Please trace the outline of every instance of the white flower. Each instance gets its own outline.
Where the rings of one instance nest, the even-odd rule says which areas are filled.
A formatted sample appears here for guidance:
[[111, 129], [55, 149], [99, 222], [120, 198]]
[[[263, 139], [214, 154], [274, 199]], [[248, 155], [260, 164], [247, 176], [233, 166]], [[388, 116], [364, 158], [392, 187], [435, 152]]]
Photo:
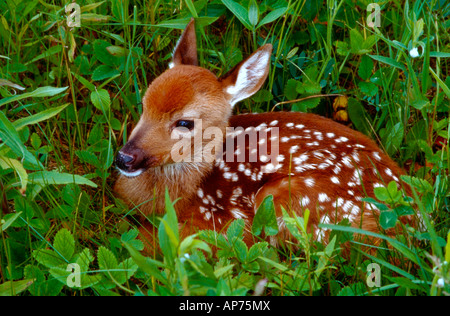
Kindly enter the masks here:
[[444, 280], [443, 278], [439, 278], [437, 282], [437, 287], [442, 288], [444, 287]]
[[416, 58], [420, 56], [419, 52], [417, 48], [418, 47], [415, 47], [411, 49], [409, 53], [412, 58]]

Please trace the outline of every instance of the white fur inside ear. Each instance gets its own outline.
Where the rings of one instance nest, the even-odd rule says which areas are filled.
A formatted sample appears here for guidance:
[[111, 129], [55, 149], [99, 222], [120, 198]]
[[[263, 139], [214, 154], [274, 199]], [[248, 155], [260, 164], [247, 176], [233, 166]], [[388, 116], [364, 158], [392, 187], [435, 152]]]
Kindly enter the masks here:
[[231, 97], [230, 103], [232, 107], [238, 102], [247, 98], [256, 93], [259, 88], [259, 84], [262, 78], [266, 73], [268, 66], [270, 54], [265, 51], [259, 51], [253, 55], [246, 61], [242, 64], [239, 70], [235, 84], [228, 87], [226, 91]]

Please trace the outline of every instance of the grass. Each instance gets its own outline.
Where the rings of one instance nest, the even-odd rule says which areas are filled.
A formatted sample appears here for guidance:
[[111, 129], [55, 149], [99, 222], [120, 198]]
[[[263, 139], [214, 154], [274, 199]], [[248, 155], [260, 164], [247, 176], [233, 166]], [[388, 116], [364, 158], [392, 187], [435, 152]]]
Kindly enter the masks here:
[[[0, 295], [309, 295], [447, 295], [450, 291], [450, 236], [449, 152], [450, 42], [450, 6], [444, 0], [379, 2], [381, 23], [376, 29], [367, 25], [367, 1], [288, 1], [284, 0], [144, 1], [76, 1], [81, 7], [81, 27], [68, 27], [64, 5], [61, 1], [19, 1], [0, 2], [0, 182], [1, 188]], [[384, 187], [373, 200], [386, 210], [384, 228], [392, 227], [398, 231], [394, 238], [377, 235], [384, 242], [370, 251], [353, 239], [349, 257], [344, 256], [345, 246], [355, 232], [370, 236], [343, 223], [323, 228], [333, 229], [328, 246], [316, 243], [306, 231], [308, 216], [299, 217], [285, 214], [285, 220], [300, 250], [294, 250], [288, 242], [277, 250], [261, 240], [249, 249], [242, 241], [243, 222], [235, 221], [224, 236], [208, 230], [180, 241], [176, 231], [177, 223], [171, 202], [167, 200], [166, 215], [161, 221], [159, 240], [162, 252], [153, 258], [145, 258], [138, 252], [142, 247], [134, 227], [124, 216], [136, 214], [113, 196], [112, 188], [116, 175], [113, 156], [123, 144], [142, 111], [141, 99], [147, 85], [166, 69], [180, 32], [192, 16], [197, 20], [200, 64], [221, 76], [263, 43], [273, 43], [274, 51], [269, 78], [261, 91], [238, 106], [236, 113], [278, 110], [311, 112], [332, 118], [370, 136], [407, 171], [404, 182], [412, 187], [413, 195], [409, 199]], [[409, 203], [415, 205], [425, 220], [425, 230], [401, 229], [397, 220]], [[366, 266], [375, 262], [381, 269], [381, 287], [368, 287]], [[259, 221], [259, 230], [270, 229], [270, 222]], [[271, 211], [269, 202], [263, 211], [270, 218]], [[68, 263], [78, 264], [67, 271]]]

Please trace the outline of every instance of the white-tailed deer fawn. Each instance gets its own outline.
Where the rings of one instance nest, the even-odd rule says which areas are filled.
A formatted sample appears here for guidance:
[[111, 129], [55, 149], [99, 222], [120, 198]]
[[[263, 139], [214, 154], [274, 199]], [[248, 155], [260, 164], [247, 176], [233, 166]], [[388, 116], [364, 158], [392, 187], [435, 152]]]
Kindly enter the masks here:
[[[379, 211], [373, 204], [362, 201], [363, 197], [374, 197], [374, 189], [394, 181], [400, 184], [399, 175], [403, 172], [372, 140], [360, 133], [333, 121], [313, 114], [285, 112], [239, 115], [231, 116], [234, 104], [253, 95], [261, 88], [269, 72], [272, 47], [269, 43], [262, 47], [220, 79], [209, 71], [198, 66], [195, 30], [193, 20], [187, 27], [176, 46], [170, 69], [154, 80], [147, 90], [143, 99], [143, 114], [126, 144], [117, 155], [116, 164], [121, 173], [114, 189], [132, 206], [138, 206], [143, 215], [164, 214], [164, 197], [166, 186], [172, 200], [181, 198], [175, 205], [180, 226], [180, 236], [187, 236], [205, 228], [225, 233], [227, 224], [241, 217], [249, 228], [259, 205], [268, 194], [273, 195], [279, 227], [278, 239], [288, 238], [282, 218], [281, 207], [301, 215], [306, 208], [310, 209], [309, 228], [317, 240], [326, 240], [329, 232], [318, 229], [318, 223], [337, 223], [346, 218], [356, 227], [371, 231], [379, 231], [378, 219]], [[247, 231], [246, 242], [252, 243], [252, 236]], [[278, 238], [271, 238], [271, 243], [277, 243]]]

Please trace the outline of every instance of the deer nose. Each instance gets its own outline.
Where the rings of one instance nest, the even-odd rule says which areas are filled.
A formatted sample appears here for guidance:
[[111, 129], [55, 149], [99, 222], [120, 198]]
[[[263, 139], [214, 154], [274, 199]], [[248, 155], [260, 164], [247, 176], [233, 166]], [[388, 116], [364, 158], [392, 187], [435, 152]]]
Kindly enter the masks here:
[[125, 171], [131, 169], [135, 160], [136, 160], [136, 157], [132, 155], [123, 153], [124, 152], [119, 151], [116, 157], [115, 162], [116, 166], [120, 169]]

